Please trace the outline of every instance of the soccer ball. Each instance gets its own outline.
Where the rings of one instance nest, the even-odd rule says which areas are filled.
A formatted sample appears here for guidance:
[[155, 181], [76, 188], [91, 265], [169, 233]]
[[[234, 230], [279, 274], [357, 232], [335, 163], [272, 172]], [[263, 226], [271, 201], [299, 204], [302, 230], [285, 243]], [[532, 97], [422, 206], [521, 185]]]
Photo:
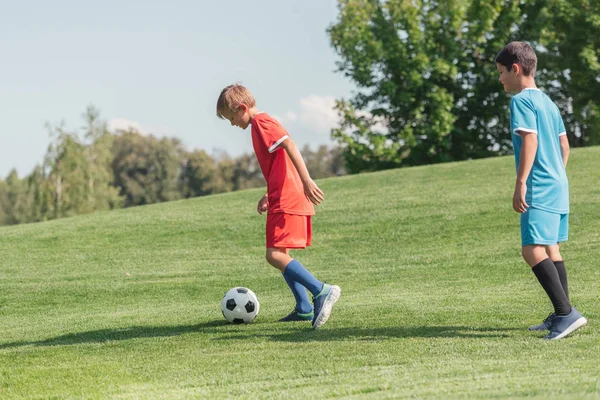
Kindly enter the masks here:
[[259, 303], [257, 297], [254, 292], [247, 288], [241, 287], [236, 287], [229, 290], [222, 299], [221, 304], [221, 310], [226, 320], [234, 324], [251, 323], [259, 313]]

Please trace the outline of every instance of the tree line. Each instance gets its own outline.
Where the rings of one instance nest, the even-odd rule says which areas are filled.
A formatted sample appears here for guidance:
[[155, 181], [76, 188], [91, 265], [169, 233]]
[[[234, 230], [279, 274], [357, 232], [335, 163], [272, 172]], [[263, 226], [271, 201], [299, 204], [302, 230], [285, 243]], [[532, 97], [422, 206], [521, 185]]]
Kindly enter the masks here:
[[[509, 124], [509, 97], [500, 86], [494, 58], [509, 41], [522, 40], [531, 43], [538, 55], [537, 85], [557, 102], [563, 114], [569, 140], [573, 147], [600, 144], [600, 0], [338, 0], [338, 18], [327, 30], [333, 49], [339, 55], [338, 70], [356, 85], [352, 98], [337, 100], [336, 107], [341, 123], [331, 131], [332, 138], [338, 142], [339, 148], [302, 149], [309, 171], [314, 178], [400, 167], [504, 155], [512, 152]], [[177, 139], [143, 135], [133, 130], [109, 133], [95, 108], [89, 107], [84, 115], [85, 127], [82, 132], [70, 132], [63, 126], [49, 126], [52, 142], [44, 159], [27, 177], [20, 178], [14, 170], [0, 184], [0, 225], [46, 220], [95, 211], [175, 200], [260, 186], [265, 184], [255, 157], [251, 153], [234, 158], [224, 154], [213, 157], [202, 150], [187, 151]]]
[[[156, 203], [264, 186], [265, 182], [254, 154], [244, 154], [238, 157], [230, 157], [225, 152], [213, 157], [203, 150], [187, 150], [178, 139], [141, 134], [132, 129], [115, 132], [109, 132], [97, 109], [90, 105], [83, 116], [86, 125], [80, 132], [69, 130], [63, 124], [56, 126], [47, 125], [52, 140], [43, 160], [30, 174], [21, 178], [14, 169], [0, 183], [0, 224], [6, 225], [42, 221], [99, 211]], [[344, 174], [343, 160], [339, 149], [320, 146], [314, 150], [307, 146], [301, 150], [312, 178], [321, 178]]]

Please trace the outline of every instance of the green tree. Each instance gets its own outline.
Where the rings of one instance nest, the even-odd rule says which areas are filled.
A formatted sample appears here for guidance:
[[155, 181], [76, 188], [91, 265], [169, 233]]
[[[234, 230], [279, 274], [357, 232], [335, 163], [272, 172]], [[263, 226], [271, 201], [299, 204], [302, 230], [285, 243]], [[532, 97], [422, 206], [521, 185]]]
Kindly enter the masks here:
[[27, 185], [28, 206], [29, 213], [27, 222], [37, 222], [46, 220], [49, 218], [51, 211], [52, 197], [49, 182], [46, 178], [43, 167], [41, 165], [37, 165], [32, 172], [27, 178]]
[[12, 170], [5, 181], [0, 181], [0, 225], [5, 225], [41, 221], [47, 219], [49, 200], [47, 186], [42, 166], [37, 165], [29, 176], [20, 179], [16, 171]]
[[235, 161], [231, 157], [225, 153], [221, 153], [216, 158], [216, 178], [214, 182], [214, 186], [213, 193], [217, 193], [230, 192], [234, 190]]
[[0, 186], [0, 206], [2, 207], [3, 223], [8, 225], [22, 222], [25, 217], [24, 210], [25, 187], [16, 170], [12, 169], [9, 173], [6, 179]]
[[313, 179], [317, 179], [335, 176], [343, 175], [345, 171], [342, 150], [338, 147], [329, 148], [327, 145], [321, 145], [314, 151], [312, 151], [309, 145], [305, 145], [301, 151], [310, 175]]
[[4, 180], [0, 180], [0, 225], [7, 225], [9, 222], [11, 208], [8, 196], [8, 185]]
[[101, 120], [99, 112], [94, 106], [90, 105], [82, 116], [85, 122], [84, 130], [85, 156], [87, 160], [86, 171], [88, 204], [88, 208], [96, 211], [107, 210], [121, 207], [124, 201], [123, 197], [119, 195], [119, 189], [113, 185], [113, 179], [114, 177], [111, 165], [113, 157], [112, 152], [112, 145], [115, 137], [107, 130], [105, 121]]
[[84, 146], [76, 133], [68, 132], [63, 125], [53, 127], [47, 124], [52, 139], [47, 151], [44, 162], [45, 175], [48, 182], [47, 188], [50, 192], [50, 204], [47, 217], [51, 219], [65, 217], [93, 211], [89, 206], [88, 197], [88, 183], [86, 175], [87, 163]]
[[266, 184], [265, 180], [256, 157], [252, 154], [244, 154], [234, 159], [233, 172], [233, 190], [241, 190], [245, 189], [265, 186]]
[[521, 36], [530, 40], [537, 49], [539, 69], [536, 78], [537, 84], [541, 87], [558, 103], [563, 115], [570, 143], [575, 146], [594, 145], [600, 144], [600, 0], [538, 0], [523, 2], [523, 13], [529, 16], [520, 28]]
[[112, 147], [113, 159], [111, 164], [114, 177], [114, 184], [120, 189], [120, 195], [125, 196], [125, 206], [149, 204], [173, 200], [181, 198], [179, 190], [180, 183], [179, 174], [185, 152], [179, 140], [166, 138], [159, 139], [151, 135], [147, 136], [142, 135], [134, 130], [121, 131], [114, 139]]
[[600, 144], [600, 0], [451, 0], [443, 2], [428, 0], [339, 0], [339, 18], [328, 30], [333, 47], [341, 57], [338, 70], [357, 84], [359, 90], [350, 100], [338, 100], [337, 108], [342, 118], [341, 126], [331, 133], [344, 146], [344, 156], [350, 172], [500, 155], [512, 152], [508, 122], [508, 98], [498, 83], [494, 59], [499, 50], [511, 40], [523, 40], [532, 44], [538, 53], [537, 84], [555, 100], [561, 109], [571, 143], [576, 146]]
[[215, 160], [203, 150], [196, 150], [186, 154], [185, 159], [182, 166], [180, 180], [180, 190], [184, 198], [202, 196], [214, 193], [217, 179], [217, 170]]
[[35, 172], [41, 169], [38, 165], [31, 176], [21, 179], [15, 169], [11, 170], [5, 181], [0, 181], [0, 207], [2, 216], [1, 220], [1, 224], [17, 224], [41, 220], [35, 203], [36, 187], [34, 182], [31, 178]]
[[340, 100], [336, 104], [344, 122], [331, 133], [344, 147], [344, 155], [349, 172], [353, 172], [481, 157], [510, 151], [510, 136], [506, 135], [507, 99], [497, 82], [494, 58], [497, 53], [512, 37], [512, 28], [522, 20], [518, 0], [465, 1], [393, 0], [339, 0], [339, 19], [328, 30], [333, 47], [341, 57], [337, 69], [355, 82], [359, 90], [351, 100]]

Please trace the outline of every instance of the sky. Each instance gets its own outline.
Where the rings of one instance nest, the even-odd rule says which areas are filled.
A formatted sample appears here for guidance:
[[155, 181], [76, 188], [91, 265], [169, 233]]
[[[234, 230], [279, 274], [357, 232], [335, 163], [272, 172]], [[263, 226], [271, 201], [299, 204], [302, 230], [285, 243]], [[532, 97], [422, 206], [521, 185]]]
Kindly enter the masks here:
[[111, 130], [134, 128], [142, 133], [179, 138], [187, 149], [202, 149], [213, 155], [223, 151], [233, 156], [252, 152], [249, 130], [243, 131], [216, 117], [216, 100], [223, 87], [239, 81], [253, 92], [259, 109], [277, 117], [299, 145], [331, 144], [330, 130], [338, 122], [333, 106], [335, 98], [349, 97], [354, 88], [351, 82], [336, 70], [336, 57], [325, 29], [337, 20], [336, 0], [261, 0], [257, 1], [165, 0], [66, 0], [40, 1], [0, 1], [0, 178], [4, 178], [14, 167], [22, 178], [43, 161], [50, 139], [46, 124], [57, 125], [63, 123], [68, 130], [79, 131], [83, 125], [82, 115], [89, 104], [96, 106]]

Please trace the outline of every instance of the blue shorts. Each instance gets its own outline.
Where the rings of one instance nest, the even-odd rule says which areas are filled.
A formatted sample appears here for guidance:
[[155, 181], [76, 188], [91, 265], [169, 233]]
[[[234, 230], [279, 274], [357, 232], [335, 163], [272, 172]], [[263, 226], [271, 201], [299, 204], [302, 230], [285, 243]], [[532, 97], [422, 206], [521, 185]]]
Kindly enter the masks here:
[[531, 208], [529, 208], [526, 212], [521, 214], [520, 222], [521, 228], [521, 232], [522, 246], [531, 245], [554, 245], [568, 240], [568, 218], [569, 214], [558, 214]]

